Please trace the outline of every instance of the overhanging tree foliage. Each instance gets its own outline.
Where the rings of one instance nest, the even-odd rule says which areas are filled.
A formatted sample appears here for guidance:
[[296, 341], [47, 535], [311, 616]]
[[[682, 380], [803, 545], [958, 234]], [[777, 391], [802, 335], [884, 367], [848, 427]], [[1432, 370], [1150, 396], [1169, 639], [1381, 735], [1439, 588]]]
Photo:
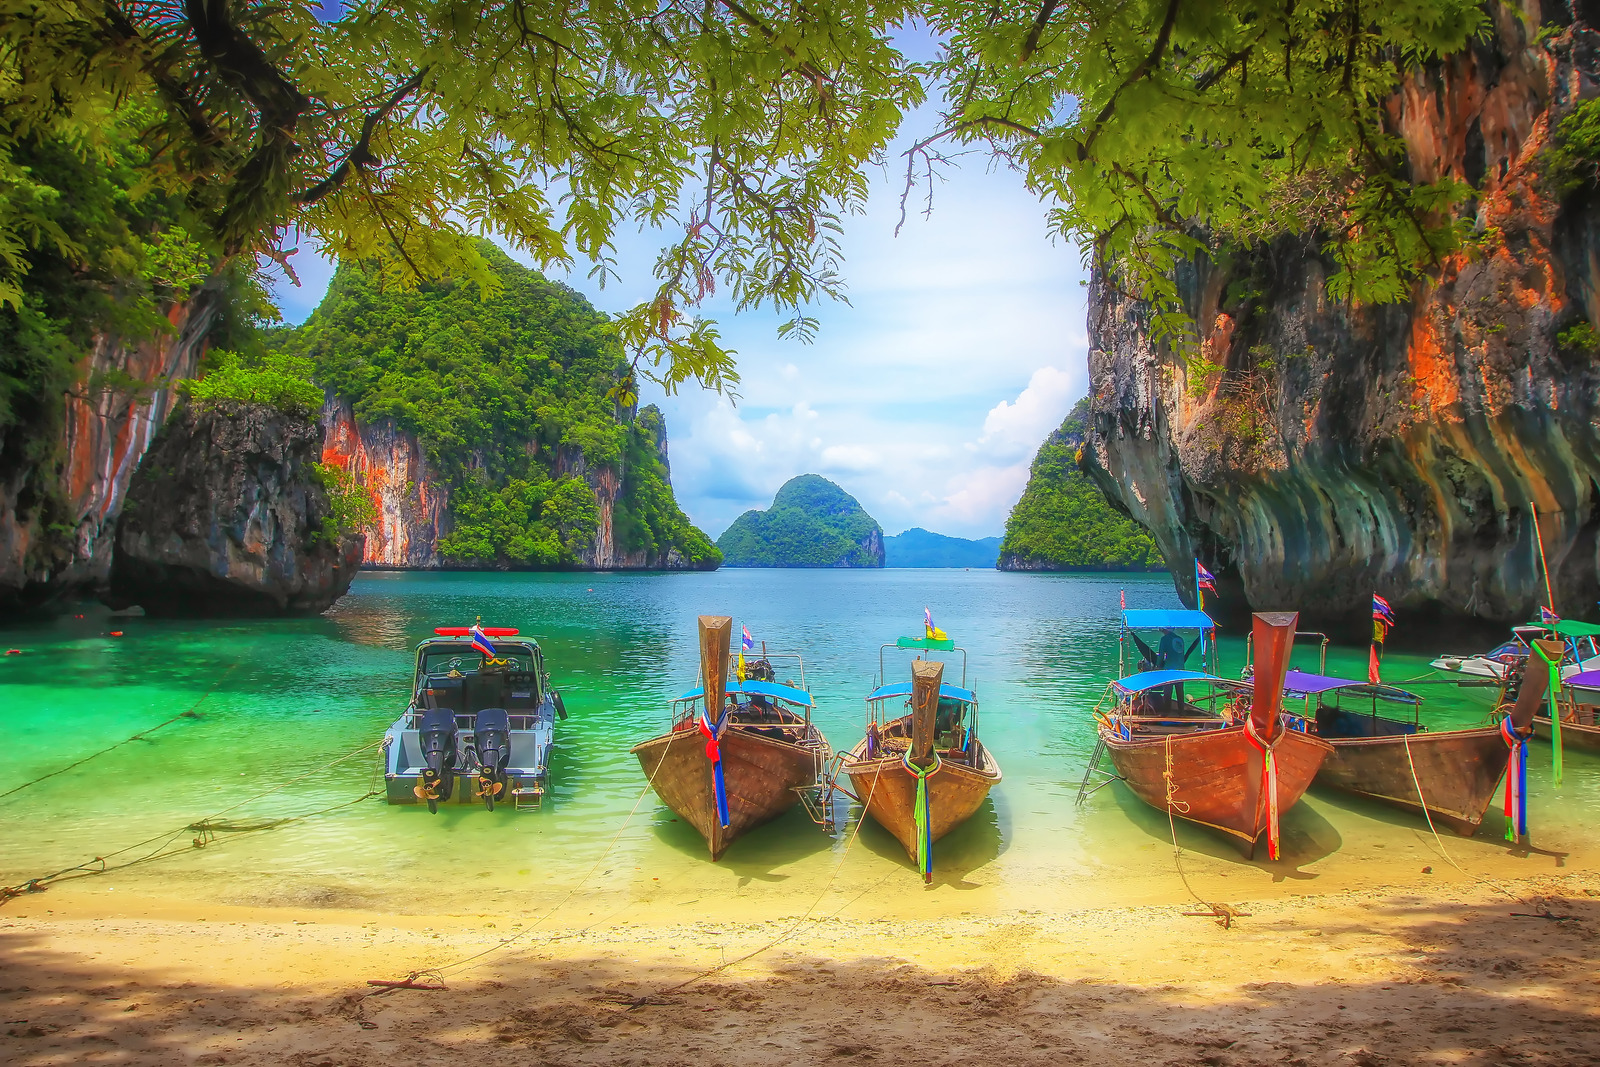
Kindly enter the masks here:
[[1025, 171], [1029, 185], [1050, 203], [1053, 230], [1085, 242], [1092, 259], [1157, 307], [1157, 328], [1170, 334], [1188, 325], [1179, 310], [1172, 268], [1216, 239], [1247, 244], [1288, 232], [1326, 240], [1342, 269], [1328, 281], [1332, 296], [1363, 302], [1393, 302], [1459, 242], [1466, 226], [1448, 208], [1470, 190], [1449, 178], [1423, 184], [1408, 173], [1402, 145], [1385, 107], [1403, 77], [1488, 31], [1489, 17], [1479, 0], [1415, 0], [1403, 4], [1350, 0], [1030, 0], [931, 0], [921, 8], [949, 46], [928, 72], [945, 99], [941, 126], [907, 152], [906, 196], [947, 157], [944, 145], [985, 145]]
[[[344, 258], [386, 258], [398, 278], [472, 277], [491, 289], [495, 282], [472, 237], [492, 233], [549, 267], [586, 259], [603, 277], [613, 273], [613, 238], [622, 226], [663, 226], [672, 237], [656, 265], [655, 295], [622, 315], [619, 331], [638, 369], [672, 389], [690, 378], [722, 390], [738, 381], [730, 354], [691, 309], [723, 285], [742, 308], [770, 305], [796, 312], [787, 328], [807, 335], [815, 325], [798, 310], [814, 297], [838, 293], [838, 217], [861, 206], [866, 190], [865, 168], [922, 90], [886, 34], [909, 10], [901, 4], [843, 0], [811, 5], [728, 0], [706, 2], [366, 0], [324, 23], [305, 0], [0, 0], [0, 101], [4, 106], [0, 183], [26, 184], [26, 171], [9, 149], [20, 138], [50, 138], [91, 156], [106, 149], [106, 116], [139, 108], [133, 136], [150, 154], [147, 182], [184, 192], [224, 256], [266, 256], [288, 264], [285, 239], [300, 231]], [[30, 246], [67, 243], [35, 198], [0, 196], [0, 301], [22, 302]]]

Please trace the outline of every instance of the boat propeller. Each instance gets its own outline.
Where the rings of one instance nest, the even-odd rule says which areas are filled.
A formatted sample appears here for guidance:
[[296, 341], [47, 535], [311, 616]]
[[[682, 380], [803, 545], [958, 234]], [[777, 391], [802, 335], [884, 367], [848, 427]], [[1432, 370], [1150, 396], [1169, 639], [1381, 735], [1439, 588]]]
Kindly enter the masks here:
[[424, 763], [418, 783], [414, 790], [419, 799], [427, 802], [430, 813], [437, 813], [439, 800], [450, 800], [454, 782], [457, 757], [457, 733], [454, 710], [446, 708], [436, 708], [424, 712], [419, 728], [419, 741]]
[[484, 800], [488, 810], [493, 811], [496, 800], [502, 796], [506, 787], [506, 770], [511, 756], [509, 715], [504, 709], [481, 709], [476, 716], [474, 730], [474, 744], [478, 765], [478, 795]]

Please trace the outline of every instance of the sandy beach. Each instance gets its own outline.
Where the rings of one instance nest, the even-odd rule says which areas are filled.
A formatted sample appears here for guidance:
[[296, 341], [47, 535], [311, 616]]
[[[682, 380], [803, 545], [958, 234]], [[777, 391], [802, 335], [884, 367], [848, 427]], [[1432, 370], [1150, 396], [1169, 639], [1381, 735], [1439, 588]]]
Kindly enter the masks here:
[[[103, 900], [63, 889], [14, 900], [0, 914], [4, 1062], [29, 1067], [63, 1064], [291, 1064], [303, 1067], [475, 1061], [551, 1064], [778, 1064], [795, 1062], [1212, 1064], [1574, 1064], [1600, 1062], [1600, 876], [1584, 871], [1494, 883], [1464, 881], [1237, 903], [1229, 927], [1182, 906], [1058, 908], [908, 920], [854, 917], [848, 904], [766, 921], [720, 922], [713, 907], [675, 925], [622, 919], [569, 927], [489, 916], [405, 916], [320, 909], [196, 907], [128, 900], [112, 913]], [[382, 989], [368, 980], [397, 980], [416, 970], [437, 989]]]

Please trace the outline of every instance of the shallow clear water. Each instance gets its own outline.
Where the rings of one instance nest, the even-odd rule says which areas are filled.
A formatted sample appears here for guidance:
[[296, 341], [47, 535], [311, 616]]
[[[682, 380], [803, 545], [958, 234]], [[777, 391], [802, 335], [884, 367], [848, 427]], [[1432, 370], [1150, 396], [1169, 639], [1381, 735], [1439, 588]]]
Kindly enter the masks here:
[[[327, 617], [293, 622], [202, 623], [113, 618], [93, 609], [37, 628], [0, 630], [0, 641], [24, 653], [0, 659], [0, 698], [6, 710], [0, 793], [192, 708], [198, 714], [0, 800], [0, 879], [9, 882], [72, 865], [244, 803], [226, 817], [249, 820], [302, 814], [349, 802], [379, 783], [376, 749], [329, 767], [328, 763], [380, 738], [407, 701], [413, 646], [439, 624], [515, 625], [538, 638], [571, 717], [558, 725], [551, 794], [539, 812], [390, 806], [377, 797], [267, 832], [224, 837], [200, 851], [69, 885], [57, 894], [116, 894], [220, 904], [367, 907], [423, 913], [535, 910], [564, 901], [564, 921], [601, 921], [612, 915], [687, 917], [718, 901], [719, 914], [792, 913], [831, 893], [827, 910], [1066, 906], [1182, 899], [1166, 817], [1143, 806], [1118, 784], [1074, 805], [1094, 737], [1090, 712], [1116, 669], [1119, 590], [1130, 607], [1179, 606], [1166, 576], [1005, 574], [989, 571], [722, 571], [710, 574], [365, 574]], [[919, 630], [924, 605], [971, 656], [968, 679], [982, 700], [982, 737], [1001, 763], [1005, 779], [976, 818], [937, 845], [935, 889], [925, 891], [890, 835], [869, 824], [854, 836], [854, 814], [830, 840], [798, 810], [736, 843], [719, 865], [707, 862], [701, 840], [650, 796], [629, 746], [663, 729], [670, 698], [693, 684], [696, 614], [728, 613], [775, 649], [801, 649], [821, 725], [836, 750], [855, 743], [881, 644]], [[1421, 820], [1337, 795], [1315, 793], [1285, 817], [1285, 859], [1246, 863], [1229, 843], [1179, 824], [1186, 873], [1206, 897], [1318, 891], [1419, 877], [1424, 864], [1447, 870]], [[1444, 839], [1450, 855], [1476, 874], [1543, 873], [1588, 860], [1600, 783], [1600, 759], [1568, 751], [1566, 784], [1552, 787], [1547, 746], [1536, 745], [1531, 763], [1532, 832], [1545, 852], [1514, 856], [1498, 838], [1498, 800], [1477, 840]], [[1436, 729], [1476, 723], [1488, 712], [1493, 691], [1429, 686], [1423, 719]], [[1353, 678], [1365, 673], [1365, 649], [1332, 649], [1327, 669]], [[1425, 657], [1391, 654], [1384, 671], [1390, 681], [1429, 674]], [[1245, 653], [1242, 639], [1224, 639], [1222, 673], [1235, 676]], [[1314, 669], [1310, 648], [1296, 662]]]

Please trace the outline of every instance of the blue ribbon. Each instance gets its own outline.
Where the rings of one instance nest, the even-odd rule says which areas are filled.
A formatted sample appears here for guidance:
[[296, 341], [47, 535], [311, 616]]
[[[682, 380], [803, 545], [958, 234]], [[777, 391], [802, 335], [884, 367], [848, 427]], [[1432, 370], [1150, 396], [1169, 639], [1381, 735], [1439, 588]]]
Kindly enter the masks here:
[[701, 715], [701, 733], [708, 738], [707, 753], [712, 763], [714, 791], [719, 823], [722, 828], [728, 828], [730, 821], [729, 810], [719, 743], [716, 736], [726, 718], [726, 711], [713, 728], [707, 716]]

